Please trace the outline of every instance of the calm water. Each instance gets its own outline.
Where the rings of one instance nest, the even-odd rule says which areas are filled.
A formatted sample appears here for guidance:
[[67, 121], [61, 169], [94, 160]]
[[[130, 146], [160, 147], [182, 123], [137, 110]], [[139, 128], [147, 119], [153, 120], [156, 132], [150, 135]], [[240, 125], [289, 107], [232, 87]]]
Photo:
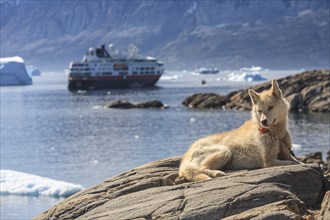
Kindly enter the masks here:
[[[237, 89], [246, 88], [257, 83], [230, 83], [221, 80], [221, 75], [207, 76], [199, 76], [173, 72], [167, 74], [158, 84], [159, 88], [136, 90], [115, 90], [98, 92], [73, 94], [67, 91], [65, 74], [51, 74], [34, 79], [34, 85], [22, 87], [1, 87], [1, 169], [7, 169], [19, 171], [82, 185], [88, 187], [112, 176], [133, 168], [144, 163], [163, 158], [183, 154], [194, 140], [200, 137], [237, 127], [244, 121], [250, 118], [250, 112], [230, 111], [204, 111], [188, 109], [181, 105], [184, 98], [198, 92], [213, 92], [225, 94]], [[329, 114], [301, 114], [290, 114], [290, 128], [294, 144], [302, 145], [295, 150], [298, 156], [311, 152], [322, 151], [324, 155], [329, 150], [330, 142]], [[8, 196], [1, 195], [1, 219], [29, 219], [59, 202], [61, 199], [48, 197]], [[164, 110], [141, 109], [119, 110], [102, 108], [108, 103], [119, 99], [123, 99], [133, 102], [137, 102], [158, 99], [171, 107]], [[200, 79], [206, 79], [207, 86], [200, 86]], [[275, 77], [291, 74], [289, 72], [279, 72]], [[269, 72], [264, 75], [270, 78], [274, 77], [273, 73]]]

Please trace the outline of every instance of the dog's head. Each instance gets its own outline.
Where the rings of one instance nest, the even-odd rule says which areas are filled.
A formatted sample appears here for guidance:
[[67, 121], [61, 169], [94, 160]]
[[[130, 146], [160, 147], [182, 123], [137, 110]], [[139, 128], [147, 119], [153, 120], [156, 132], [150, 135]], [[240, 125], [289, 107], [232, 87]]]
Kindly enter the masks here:
[[283, 98], [282, 93], [278, 85], [277, 81], [273, 78], [272, 83], [270, 90], [258, 93], [251, 89], [247, 90], [251, 98], [253, 106], [252, 111], [253, 116], [257, 119], [261, 126], [262, 127], [267, 128], [287, 118], [289, 107], [288, 102]]

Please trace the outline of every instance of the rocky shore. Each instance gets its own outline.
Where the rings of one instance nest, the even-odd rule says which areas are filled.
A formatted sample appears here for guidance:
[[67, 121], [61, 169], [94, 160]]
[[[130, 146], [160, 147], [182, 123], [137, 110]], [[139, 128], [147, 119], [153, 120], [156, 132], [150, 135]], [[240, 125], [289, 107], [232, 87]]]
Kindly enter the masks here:
[[[178, 168], [181, 157], [174, 157], [149, 163], [117, 176], [110, 178], [99, 184], [76, 194], [68, 198], [33, 219], [52, 219], [151, 219], [246, 219], [330, 219], [330, 194], [329, 179], [325, 178], [322, 169], [318, 164], [295, 165], [251, 170], [227, 171], [228, 175], [207, 181], [199, 182], [186, 182], [178, 181]], [[313, 155], [309, 155], [304, 159], [312, 161]], [[326, 163], [321, 160], [323, 164], [329, 164], [329, 159]]]
[[[321, 70], [317, 70], [307, 71], [294, 75], [283, 78], [277, 80], [284, 96], [287, 99], [291, 106], [291, 111], [301, 111], [324, 112], [330, 112], [330, 71], [325, 69]], [[247, 110], [251, 110], [251, 104], [247, 89], [232, 92], [226, 96], [213, 93], [198, 93], [186, 98], [182, 103], [184, 105], [190, 108], [209, 109], [220, 109], [224, 108], [228, 109]], [[260, 92], [270, 88], [270, 83], [266, 82], [252, 87], [255, 91]]]

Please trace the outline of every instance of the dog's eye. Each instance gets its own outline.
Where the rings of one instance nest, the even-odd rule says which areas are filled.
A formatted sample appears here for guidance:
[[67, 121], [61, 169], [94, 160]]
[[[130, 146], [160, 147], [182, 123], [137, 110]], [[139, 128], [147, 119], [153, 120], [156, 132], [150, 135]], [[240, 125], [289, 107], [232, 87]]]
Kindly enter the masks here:
[[273, 106], [269, 106], [268, 110], [272, 110], [273, 108]]
[[257, 111], [260, 113], [262, 113], [262, 111], [260, 110]]

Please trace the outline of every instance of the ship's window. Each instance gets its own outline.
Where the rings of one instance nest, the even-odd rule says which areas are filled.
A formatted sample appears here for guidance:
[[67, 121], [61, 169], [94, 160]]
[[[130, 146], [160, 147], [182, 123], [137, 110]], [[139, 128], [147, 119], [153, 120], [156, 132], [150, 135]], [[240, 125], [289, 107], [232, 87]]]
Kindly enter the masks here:
[[103, 72], [103, 75], [112, 75], [112, 72]]
[[128, 70], [128, 66], [124, 63], [123, 64], [117, 63], [113, 65], [115, 66], [114, 67], [113, 66], [114, 70]]
[[133, 71], [132, 73], [133, 75], [137, 75], [139, 73], [137, 71]]

